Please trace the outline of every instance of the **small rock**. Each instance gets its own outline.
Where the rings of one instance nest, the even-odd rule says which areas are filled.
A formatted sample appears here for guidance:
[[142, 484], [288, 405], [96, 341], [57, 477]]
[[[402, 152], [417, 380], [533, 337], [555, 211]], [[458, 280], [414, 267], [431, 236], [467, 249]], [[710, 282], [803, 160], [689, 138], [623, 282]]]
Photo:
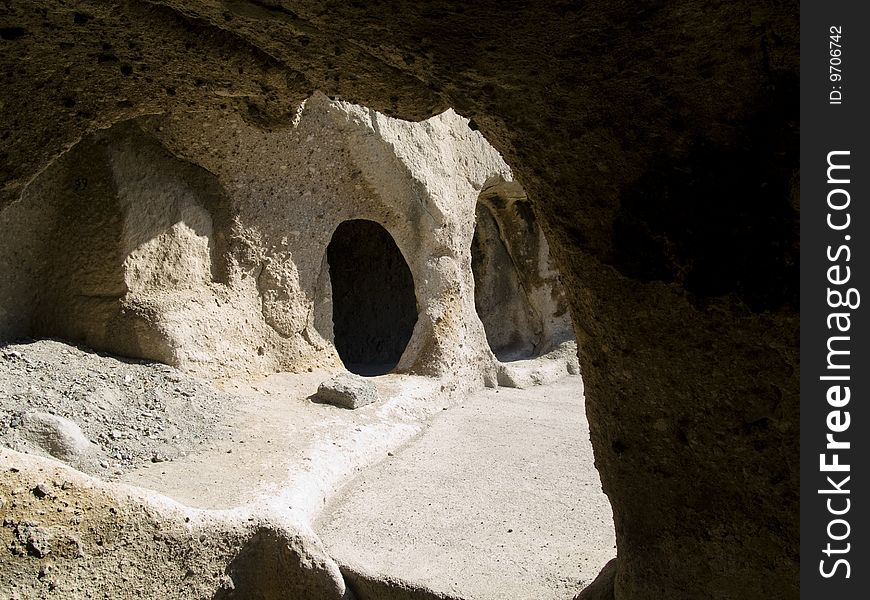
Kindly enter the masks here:
[[47, 530], [27, 521], [23, 521], [16, 526], [15, 534], [19, 542], [26, 547], [27, 553], [38, 558], [42, 558], [48, 555], [52, 551], [51, 542], [53, 538], [52, 534]]
[[44, 483], [39, 483], [32, 491], [35, 496], [40, 499], [50, 496], [51, 491], [48, 485]]
[[75, 422], [60, 416], [34, 411], [23, 414], [20, 430], [23, 437], [37, 444], [52, 456], [59, 459], [67, 461], [74, 460], [92, 451], [93, 446]]
[[344, 408], [353, 409], [378, 401], [377, 389], [374, 383], [361, 376], [345, 373], [339, 373], [320, 384], [314, 397], [316, 401], [330, 404]]

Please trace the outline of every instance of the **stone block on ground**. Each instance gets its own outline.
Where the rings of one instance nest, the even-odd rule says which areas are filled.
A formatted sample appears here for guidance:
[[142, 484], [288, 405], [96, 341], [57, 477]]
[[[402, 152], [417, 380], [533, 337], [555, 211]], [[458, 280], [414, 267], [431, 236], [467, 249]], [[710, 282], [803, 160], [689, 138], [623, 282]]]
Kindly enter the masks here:
[[366, 378], [348, 373], [338, 373], [320, 384], [314, 398], [318, 402], [330, 404], [344, 408], [353, 409], [378, 401], [378, 393], [375, 384]]

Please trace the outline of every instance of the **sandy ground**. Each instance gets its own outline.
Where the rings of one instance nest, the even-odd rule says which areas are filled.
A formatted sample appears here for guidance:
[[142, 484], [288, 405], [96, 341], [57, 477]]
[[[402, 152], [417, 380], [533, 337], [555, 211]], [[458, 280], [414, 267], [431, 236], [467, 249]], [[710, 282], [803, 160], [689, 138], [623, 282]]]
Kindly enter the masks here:
[[582, 401], [579, 377], [569, 377], [551, 385], [521, 390], [510, 389], [486, 390], [467, 397], [461, 404], [433, 418], [423, 433], [356, 478], [331, 501], [314, 526], [332, 556], [339, 564], [378, 579], [398, 574], [409, 584], [466, 599], [569, 599], [592, 580], [615, 553], [612, 515], [595, 470]]
[[223, 389], [239, 397], [235, 412], [226, 424], [227, 434], [213, 439], [206, 448], [171, 462], [144, 465], [121, 478], [127, 483], [156, 490], [186, 505], [209, 509], [226, 509], [244, 506], [267, 505], [280, 511], [293, 510], [310, 520], [320, 511], [326, 501], [345, 481], [370, 464], [378, 461], [394, 448], [420, 432], [428, 415], [440, 411], [442, 406], [432, 406], [428, 399], [443, 393], [439, 382], [423, 377], [389, 375], [376, 378], [380, 394], [384, 401], [351, 411], [310, 401], [319, 383], [330, 377], [329, 371], [316, 371], [302, 374], [276, 374], [256, 382], [226, 382]]
[[504, 388], [470, 392], [435, 379], [403, 375], [374, 377], [382, 401], [352, 411], [313, 402], [309, 398], [331, 373], [278, 374], [256, 381], [226, 381], [212, 385], [162, 365], [120, 360], [51, 341], [4, 347], [0, 362], [0, 442], [11, 448], [46, 455], [18, 436], [16, 420], [29, 409], [50, 412], [75, 420], [98, 449], [98, 462], [85, 465], [92, 473], [165, 496], [193, 508], [251, 514], [277, 512], [298, 523], [312, 524], [337, 563], [371, 580], [394, 579], [415, 587], [466, 599], [512, 598], [529, 599], [572, 598], [615, 553], [612, 515], [594, 466], [583, 404], [581, 378], [573, 376], [523, 390]]

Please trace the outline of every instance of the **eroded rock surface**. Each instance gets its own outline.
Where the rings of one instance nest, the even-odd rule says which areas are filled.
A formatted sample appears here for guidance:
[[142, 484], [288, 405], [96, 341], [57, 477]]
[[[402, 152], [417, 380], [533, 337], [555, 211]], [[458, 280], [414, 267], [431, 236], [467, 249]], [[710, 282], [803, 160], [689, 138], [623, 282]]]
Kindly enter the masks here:
[[22, 437], [36, 444], [54, 457], [70, 463], [79, 462], [82, 457], [93, 451], [92, 445], [76, 423], [63, 417], [37, 411], [28, 411], [21, 416], [20, 431]]
[[[8, 1], [0, 15], [3, 30], [0, 171], [3, 204], [12, 203], [57, 157], [97, 129], [146, 114], [213, 110], [229, 121], [240, 118], [265, 133], [291, 124], [299, 103], [316, 89], [403, 118], [423, 120], [451, 106], [471, 121], [501, 153], [537, 208], [564, 281], [577, 334], [596, 461], [613, 508], [620, 554], [611, 571], [615, 598], [795, 598], [798, 593], [798, 196], [797, 192], [798, 2], [755, 1], [676, 3], [595, 2], [515, 5], [495, 2], [394, 3], [387, 12], [359, 3], [262, 2], [186, 0], [59, 3], [49, 0]], [[220, 143], [220, 137], [203, 132], [204, 141]], [[40, 216], [26, 226], [38, 232]]]
[[[0, 478], [0, 541], [4, 550], [0, 555], [0, 593], [12, 599], [92, 598], [94, 589], [111, 598], [303, 598], [320, 600], [345, 598], [346, 588], [336, 565], [324, 553], [316, 536], [303, 525], [264, 515], [249, 518], [244, 514], [221, 514], [185, 509], [155, 495], [132, 495], [129, 489], [102, 482], [54, 463], [2, 449], [0, 455], [3, 472]], [[38, 486], [48, 491], [44, 494], [33, 493]]]
[[[0, 336], [55, 336], [128, 356], [155, 360], [192, 372], [218, 377], [344, 365], [352, 371], [372, 375], [393, 370], [431, 374], [460, 373], [472, 380], [495, 382], [496, 358], [506, 336], [523, 357], [537, 356], [573, 337], [564, 292], [552, 266], [549, 251], [528, 199], [499, 154], [451, 110], [422, 123], [401, 122], [370, 110], [315, 94], [298, 113], [294, 126], [267, 132], [239, 117], [213, 113], [175, 113], [122, 123], [84, 139], [48, 168], [15, 205], [0, 213], [0, 225], [16, 233], [0, 241], [0, 273], [10, 283], [0, 298]], [[500, 310], [500, 289], [476, 299], [473, 291], [503, 275], [525, 282], [510, 289], [524, 308], [522, 314]], [[472, 270], [472, 241], [476, 224], [487, 232], [478, 238], [474, 252], [496, 256], [485, 275]], [[502, 207], [496, 218], [479, 210], [483, 202]], [[481, 317], [503, 333], [485, 335]]]

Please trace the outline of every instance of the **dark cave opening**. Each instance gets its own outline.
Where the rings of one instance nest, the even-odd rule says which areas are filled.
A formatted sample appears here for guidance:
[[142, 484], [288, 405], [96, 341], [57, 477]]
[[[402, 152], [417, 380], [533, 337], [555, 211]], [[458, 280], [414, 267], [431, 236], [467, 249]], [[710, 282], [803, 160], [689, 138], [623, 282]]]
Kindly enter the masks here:
[[403, 256], [389, 232], [378, 223], [367, 220], [349, 220], [340, 224], [334, 233], [327, 250], [333, 302], [333, 320], [335, 347], [346, 368], [351, 372], [366, 376], [373, 376], [388, 373], [397, 365], [410, 339], [417, 320], [417, 307], [412, 274]]

